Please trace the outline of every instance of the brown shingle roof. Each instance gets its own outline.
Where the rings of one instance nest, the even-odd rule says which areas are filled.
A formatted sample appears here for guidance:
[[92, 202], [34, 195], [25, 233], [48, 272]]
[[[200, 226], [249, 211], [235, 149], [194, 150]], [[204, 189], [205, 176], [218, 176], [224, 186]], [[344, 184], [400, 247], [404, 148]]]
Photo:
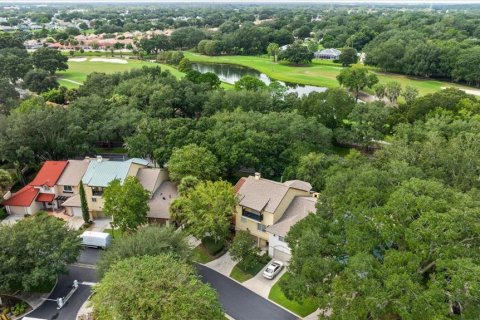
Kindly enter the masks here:
[[289, 231], [291, 227], [304, 218], [310, 213], [314, 213], [316, 210], [315, 205], [316, 207], [317, 198], [312, 197], [296, 196], [285, 212], [281, 219], [280, 219], [274, 224], [268, 227], [267, 228], [267, 232], [280, 236], [285, 237]]

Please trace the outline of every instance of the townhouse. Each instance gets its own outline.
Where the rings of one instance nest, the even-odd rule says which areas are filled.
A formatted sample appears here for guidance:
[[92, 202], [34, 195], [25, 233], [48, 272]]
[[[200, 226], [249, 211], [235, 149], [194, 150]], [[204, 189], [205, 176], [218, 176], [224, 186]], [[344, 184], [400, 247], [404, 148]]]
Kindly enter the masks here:
[[283, 183], [261, 178], [260, 174], [256, 172], [255, 176], [250, 176], [246, 178], [241, 178], [237, 183], [235, 187], [239, 201], [235, 214], [235, 229], [248, 231], [257, 242], [257, 246], [268, 250], [270, 256], [283, 260], [289, 260], [291, 253], [290, 249], [285, 241], [285, 236], [293, 225], [305, 217], [310, 213], [315, 212], [315, 208], [317, 200], [316, 194], [311, 191], [312, 187], [308, 182], [297, 180], [287, 181]]

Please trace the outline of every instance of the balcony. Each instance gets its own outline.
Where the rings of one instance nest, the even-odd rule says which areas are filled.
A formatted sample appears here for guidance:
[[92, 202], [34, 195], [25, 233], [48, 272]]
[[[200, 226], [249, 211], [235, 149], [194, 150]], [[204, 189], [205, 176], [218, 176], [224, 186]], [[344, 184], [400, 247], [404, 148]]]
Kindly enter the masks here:
[[263, 214], [259, 213], [255, 213], [244, 208], [242, 210], [242, 216], [256, 221], [261, 222], [263, 219]]

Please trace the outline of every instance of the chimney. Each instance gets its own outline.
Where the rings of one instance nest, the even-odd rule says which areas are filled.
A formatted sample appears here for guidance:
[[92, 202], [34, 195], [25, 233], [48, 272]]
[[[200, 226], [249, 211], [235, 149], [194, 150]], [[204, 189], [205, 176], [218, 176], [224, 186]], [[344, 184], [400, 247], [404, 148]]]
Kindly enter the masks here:
[[97, 162], [102, 162], [102, 156], [101, 155], [97, 155], [96, 160], [97, 158]]
[[255, 172], [255, 178], [256, 180], [260, 180], [261, 176], [261, 173], [259, 172]]

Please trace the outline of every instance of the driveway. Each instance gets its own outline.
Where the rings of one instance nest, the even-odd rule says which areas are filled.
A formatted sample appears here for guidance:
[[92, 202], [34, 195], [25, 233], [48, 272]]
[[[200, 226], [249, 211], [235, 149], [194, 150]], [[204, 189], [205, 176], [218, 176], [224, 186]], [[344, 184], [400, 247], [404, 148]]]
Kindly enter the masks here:
[[236, 264], [236, 262], [232, 260], [232, 259], [229, 252], [228, 251], [220, 257], [216, 259], [205, 264], [205, 265], [214, 270], [226, 276], [230, 276], [230, 274], [232, 270]]
[[[99, 250], [87, 248], [81, 254], [77, 262], [69, 266], [69, 270], [68, 274], [59, 276], [57, 285], [46, 301], [38, 308], [26, 316], [28, 317], [51, 320], [58, 319], [72, 320], [76, 318], [78, 311], [91, 294], [91, 284], [98, 281], [94, 265], [99, 256]], [[64, 297], [70, 292], [74, 280], [78, 280], [80, 284], [78, 288], [72, 296], [60, 310], [57, 310], [57, 306], [56, 299], [60, 297]]]
[[230, 316], [237, 320], [267, 320], [271, 319], [280, 320], [291, 320], [298, 319], [298, 317], [264, 298], [249, 290], [237, 282], [203, 265], [197, 265], [197, 270], [203, 281], [210, 284], [218, 293], [220, 301], [226, 313]]
[[266, 265], [259, 273], [252, 278], [242, 283], [244, 286], [253, 291], [264, 298], [268, 298], [269, 293], [274, 284], [277, 282], [286, 271], [286, 267], [284, 267], [280, 273], [272, 280], [267, 279], [262, 276], [263, 271], [268, 267]]

